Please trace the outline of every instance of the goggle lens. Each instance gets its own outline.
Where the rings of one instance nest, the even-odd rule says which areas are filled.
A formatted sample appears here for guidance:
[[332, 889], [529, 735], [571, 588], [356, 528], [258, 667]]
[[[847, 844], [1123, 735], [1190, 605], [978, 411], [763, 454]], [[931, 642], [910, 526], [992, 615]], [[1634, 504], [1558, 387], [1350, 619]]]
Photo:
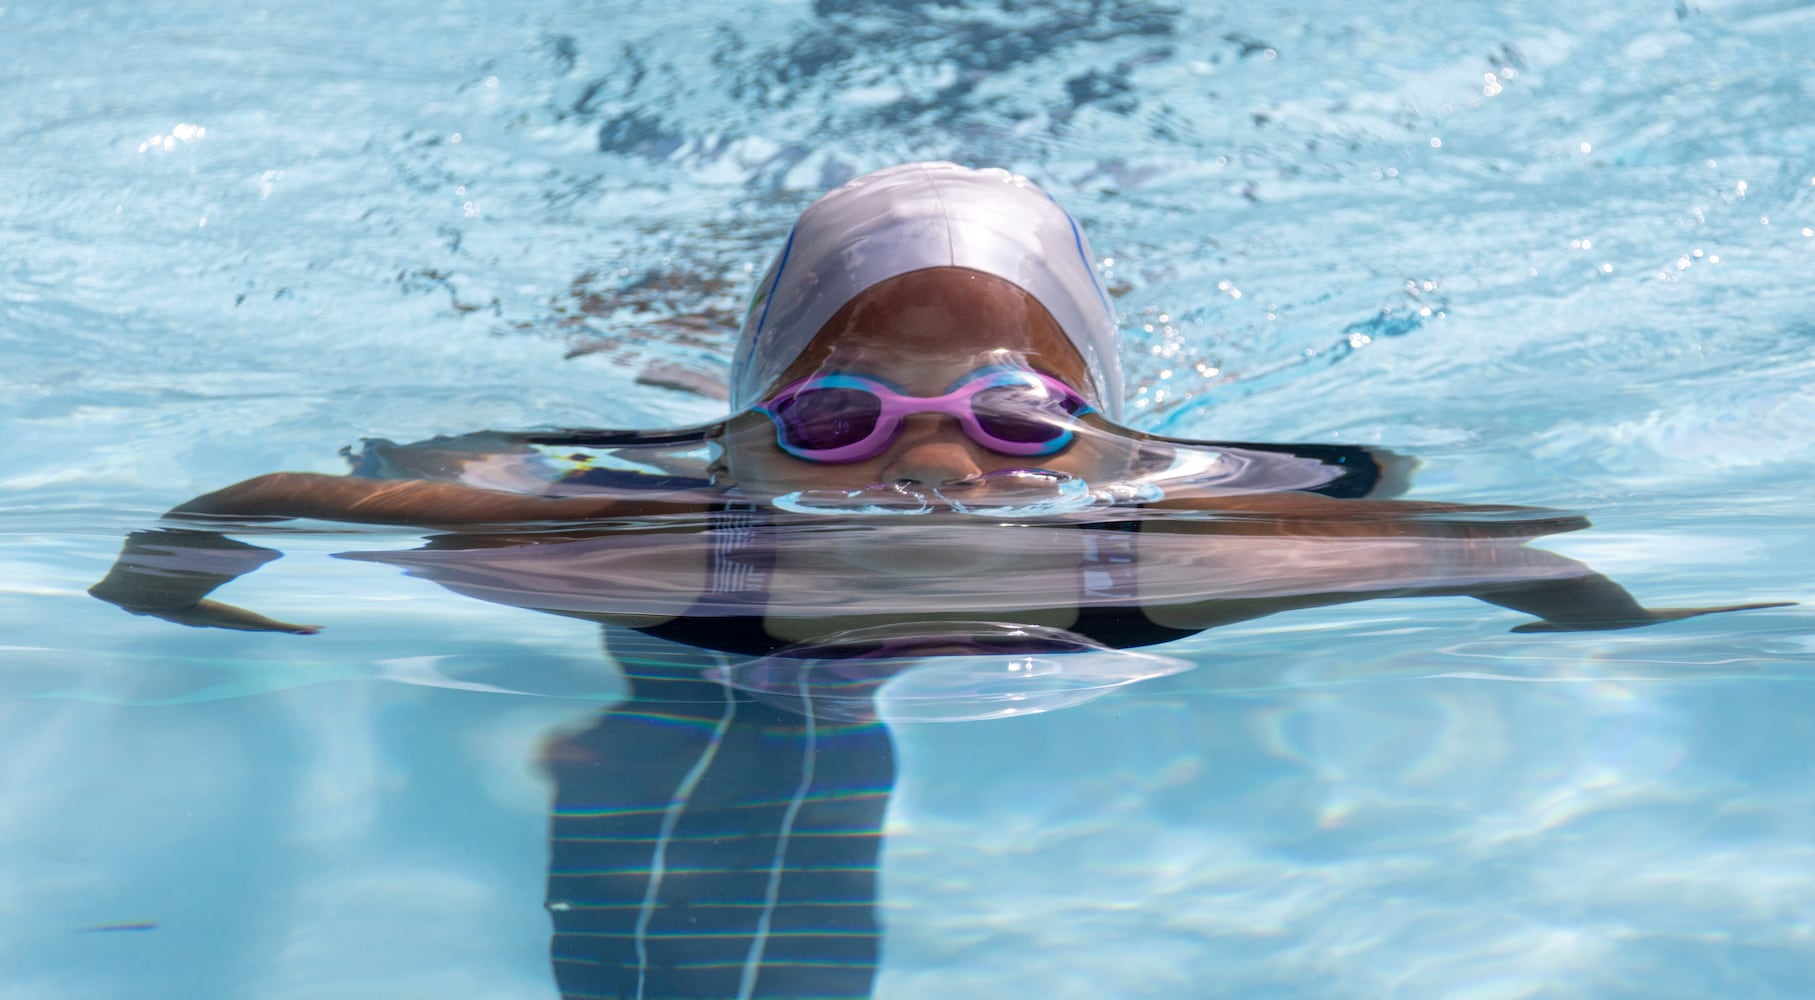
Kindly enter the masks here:
[[1002, 385], [984, 389], [971, 398], [971, 409], [979, 424], [995, 438], [1018, 443], [1048, 442], [1065, 435], [1078, 412], [1088, 404], [1075, 396], [1055, 394], [1043, 385]]
[[772, 409], [786, 444], [796, 449], [818, 451], [847, 447], [861, 441], [873, 433], [882, 410], [881, 398], [865, 390], [853, 388], [809, 388], [777, 402]]

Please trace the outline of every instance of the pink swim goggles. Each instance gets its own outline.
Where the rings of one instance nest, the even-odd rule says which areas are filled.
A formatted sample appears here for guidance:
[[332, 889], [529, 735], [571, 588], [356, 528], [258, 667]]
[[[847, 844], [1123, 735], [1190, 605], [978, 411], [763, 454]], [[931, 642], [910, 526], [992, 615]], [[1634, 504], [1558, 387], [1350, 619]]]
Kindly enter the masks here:
[[849, 374], [816, 375], [790, 384], [756, 407], [776, 424], [778, 446], [797, 458], [818, 463], [854, 463], [880, 456], [899, 435], [905, 415], [932, 411], [956, 418], [969, 438], [991, 451], [1014, 456], [1041, 456], [1059, 452], [1071, 442], [1077, 417], [1094, 409], [1080, 394], [1051, 376], [1020, 368], [992, 366], [967, 375], [944, 395], [929, 397], [905, 396], [876, 380]]

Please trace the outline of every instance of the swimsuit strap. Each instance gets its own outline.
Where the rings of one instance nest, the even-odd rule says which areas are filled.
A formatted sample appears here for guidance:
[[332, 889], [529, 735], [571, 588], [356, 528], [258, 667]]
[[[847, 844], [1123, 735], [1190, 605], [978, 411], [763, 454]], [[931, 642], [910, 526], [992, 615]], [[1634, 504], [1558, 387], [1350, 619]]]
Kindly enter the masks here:
[[1196, 634], [1200, 630], [1175, 628], [1154, 623], [1139, 604], [1138, 575], [1136, 545], [1141, 522], [1131, 519], [1105, 524], [1084, 525], [1085, 562], [1080, 567], [1080, 598], [1077, 619], [1069, 630], [1118, 649], [1158, 644]]
[[643, 635], [748, 656], [767, 656], [788, 643], [769, 636], [764, 621], [775, 563], [774, 529], [767, 514], [733, 487], [709, 518], [707, 579], [703, 591], [689, 608], [667, 621], [637, 628]]

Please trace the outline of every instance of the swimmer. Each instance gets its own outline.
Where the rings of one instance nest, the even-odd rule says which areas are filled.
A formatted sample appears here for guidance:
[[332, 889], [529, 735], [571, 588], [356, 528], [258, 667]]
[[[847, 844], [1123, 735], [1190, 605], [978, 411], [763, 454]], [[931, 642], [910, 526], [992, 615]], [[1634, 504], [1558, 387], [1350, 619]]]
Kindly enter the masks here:
[[[629, 701], [548, 747], [544, 764], [554, 780], [548, 887], [553, 966], [564, 997], [868, 997], [879, 953], [875, 871], [894, 768], [892, 741], [869, 697], [897, 659], [1130, 649], [1293, 609], [1388, 597], [1464, 595], [1537, 617], [1516, 631], [1619, 629], [1768, 604], [1649, 610], [1604, 575], [1525, 541], [1587, 526], [1580, 517], [1522, 508], [1387, 500], [1401, 461], [1348, 446], [1184, 442], [1140, 433], [1121, 425], [1122, 388], [1114, 314], [1074, 220], [1029, 182], [1004, 172], [925, 162], [880, 170], [829, 193], [804, 212], [756, 290], [733, 360], [728, 419], [677, 431], [496, 433], [366, 449], [348, 477], [278, 472], [228, 487], [174, 508], [164, 529], [134, 533], [94, 596], [132, 612], [192, 626], [305, 634], [318, 630], [213, 600], [209, 594], [278, 554], [226, 536], [248, 522], [291, 517], [412, 526], [435, 532], [417, 551], [355, 553], [479, 599], [599, 622], [629, 685]], [[844, 657], [853, 683], [816, 699], [805, 664]], [[1114, 681], [1167, 673], [1150, 658]]]
[[[1505, 507], [1371, 499], [1364, 495], [1391, 474], [1392, 459], [1358, 448], [1220, 445], [1203, 450], [1121, 426], [1122, 386], [1115, 319], [1083, 235], [1071, 217], [1034, 185], [1005, 171], [916, 162], [865, 175], [827, 194], [803, 213], [756, 290], [733, 359], [728, 420], [681, 434], [714, 454], [694, 488], [676, 490], [671, 480], [623, 475], [589, 491], [581, 477], [500, 486], [475, 476], [270, 474], [196, 498], [170, 511], [170, 520], [191, 532], [224, 520], [305, 518], [479, 532], [501, 525], [811, 510], [819, 497], [834, 511], [954, 510], [1090, 487], [1096, 519], [1139, 537], [1193, 535], [1225, 557], [1233, 539], [1308, 540], [1422, 538], [1477, 539], [1480, 545], [1445, 546], [1433, 565], [1413, 565], [1350, 545], [1341, 579], [1311, 593], [1231, 594], [1223, 587], [1192, 594], [1190, 579], [1156, 582], [1153, 601], [1132, 592], [1117, 610], [1113, 645], [1158, 641], [1228, 621], [1336, 600], [1458, 592], [1539, 617], [1525, 631], [1627, 628], [1756, 605], [1647, 610], [1615, 583], [1563, 557], [1524, 548], [1509, 562], [1507, 541], [1585, 527], [1583, 519]], [[134, 535], [114, 570], [90, 592], [133, 612], [194, 626], [305, 633], [317, 627], [284, 622], [207, 598], [212, 589], [276, 556], [206, 532]], [[884, 545], [851, 554], [869, 570], [922, 575], [985, 572], [975, 559], [1017, 559], [999, 547], [931, 547], [895, 530]], [[802, 613], [774, 615], [770, 634], [739, 636], [732, 646], [760, 650], [877, 620]], [[673, 545], [661, 555], [665, 578], [712, 576], [710, 544]], [[686, 621], [713, 589], [702, 582], [695, 592], [638, 608], [624, 621]], [[1135, 507], [1141, 512], [1194, 511], [1199, 519], [1124, 518]], [[1044, 609], [1056, 624], [1078, 623], [1075, 607]], [[706, 645], [729, 648], [710, 628], [694, 635]], [[561, 436], [518, 438], [524, 452]], [[180, 549], [211, 553], [185, 568]], [[1209, 468], [1209, 475], [1169, 475], [1179, 467]], [[1142, 615], [1164, 626], [1126, 628]], [[609, 607], [585, 609], [609, 622]]]

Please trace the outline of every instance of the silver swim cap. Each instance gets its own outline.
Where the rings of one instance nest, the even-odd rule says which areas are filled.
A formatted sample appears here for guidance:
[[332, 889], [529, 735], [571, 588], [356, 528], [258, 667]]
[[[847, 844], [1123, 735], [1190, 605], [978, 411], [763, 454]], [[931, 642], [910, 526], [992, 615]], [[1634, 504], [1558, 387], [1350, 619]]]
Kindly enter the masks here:
[[1043, 306], [1082, 355], [1094, 384], [1083, 388], [1110, 419], [1118, 418], [1123, 395], [1114, 312], [1092, 265], [1091, 249], [1073, 218], [1027, 179], [1000, 169], [976, 170], [941, 161], [897, 165], [862, 176], [828, 193], [804, 211], [760, 285], [745, 320], [733, 364], [730, 399], [734, 412], [752, 405], [802, 353], [827, 320], [862, 291], [892, 277], [927, 268], [951, 266], [983, 272], [1014, 283]]

